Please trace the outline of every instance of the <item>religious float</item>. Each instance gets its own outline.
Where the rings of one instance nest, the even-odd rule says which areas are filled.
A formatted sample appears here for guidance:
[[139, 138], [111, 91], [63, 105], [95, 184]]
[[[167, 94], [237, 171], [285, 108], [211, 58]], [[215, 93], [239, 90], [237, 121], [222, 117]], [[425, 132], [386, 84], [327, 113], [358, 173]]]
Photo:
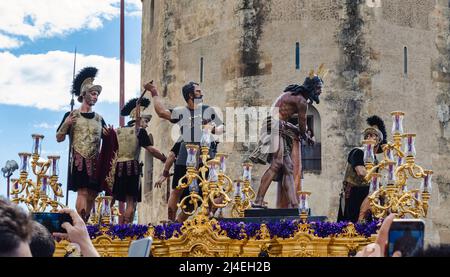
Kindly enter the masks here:
[[[220, 152], [213, 160], [208, 160], [208, 128], [204, 129], [205, 135], [200, 146], [188, 145], [188, 168], [186, 176], [179, 181], [179, 188], [189, 188], [190, 194], [180, 201], [179, 208], [192, 217], [183, 223], [168, 223], [160, 225], [123, 225], [111, 224], [118, 215], [117, 209], [111, 208], [112, 197], [101, 195], [97, 198], [95, 209], [88, 224], [88, 230], [94, 245], [102, 256], [117, 257], [127, 257], [130, 242], [145, 237], [153, 237], [151, 257], [256, 257], [260, 256], [279, 257], [322, 257], [351, 256], [367, 244], [375, 241], [378, 229], [383, 219], [390, 213], [396, 213], [400, 217], [422, 218], [427, 216], [432, 186], [431, 179], [433, 172], [416, 165], [415, 135], [403, 132], [403, 112], [393, 112], [392, 143], [387, 143], [383, 148], [383, 160], [376, 165], [374, 163], [374, 141], [363, 140], [365, 165], [368, 172], [366, 179], [370, 184], [369, 200], [374, 221], [354, 224], [346, 222], [329, 222], [323, 217], [310, 216], [309, 200], [310, 192], [299, 190], [299, 208], [284, 211], [286, 216], [271, 217], [266, 215], [275, 212], [268, 209], [255, 211], [250, 207], [256, 193], [252, 190], [251, 163], [244, 163], [242, 178], [233, 181], [226, 173], [226, 154]], [[19, 153], [20, 161], [20, 178], [11, 180], [11, 201], [24, 205], [32, 212], [57, 212], [59, 208], [64, 207], [58, 200], [63, 194], [58, 178], [58, 156], [49, 156], [45, 159], [40, 158], [43, 135], [33, 135], [33, 153]], [[63, 257], [73, 250], [68, 241], [57, 242], [55, 257]], [[220, 214], [227, 206], [232, 217], [218, 219], [211, 216], [213, 210], [218, 209]], [[198, 168], [197, 151], [204, 166]], [[420, 187], [409, 181], [414, 179], [421, 180]], [[34, 181], [28, 177], [30, 169], [36, 177]], [[192, 205], [194, 209], [187, 209], [187, 202]]]

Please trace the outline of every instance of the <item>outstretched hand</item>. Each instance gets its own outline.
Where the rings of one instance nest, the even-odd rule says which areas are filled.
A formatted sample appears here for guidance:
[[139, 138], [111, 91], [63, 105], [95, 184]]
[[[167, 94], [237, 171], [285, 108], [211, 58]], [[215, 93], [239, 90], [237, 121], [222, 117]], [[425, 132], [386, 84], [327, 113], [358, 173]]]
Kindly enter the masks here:
[[82, 218], [78, 214], [75, 210], [69, 209], [61, 209], [60, 213], [65, 213], [70, 215], [72, 219], [73, 225], [68, 222], [64, 222], [61, 226], [63, 228], [68, 232], [66, 233], [53, 233], [53, 236], [58, 239], [62, 239], [69, 240], [70, 242], [78, 244], [80, 246], [81, 252], [84, 257], [99, 257], [98, 253], [94, 247], [91, 240], [85, 224]]
[[161, 175], [158, 180], [155, 184], [156, 189], [157, 188], [161, 188], [163, 183], [167, 181], [168, 177], [166, 177], [162, 175]]
[[113, 125], [108, 125], [108, 127], [103, 127], [103, 134], [104, 136], [108, 136], [110, 134], [111, 130], [115, 129], [114, 128]]

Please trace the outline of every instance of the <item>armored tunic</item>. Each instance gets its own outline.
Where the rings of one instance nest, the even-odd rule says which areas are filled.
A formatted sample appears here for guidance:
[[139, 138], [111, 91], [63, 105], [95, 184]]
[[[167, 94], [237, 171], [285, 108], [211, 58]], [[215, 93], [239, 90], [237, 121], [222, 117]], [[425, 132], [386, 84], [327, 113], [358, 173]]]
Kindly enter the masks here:
[[[346, 170], [344, 177], [343, 186], [341, 193], [340, 200], [339, 210], [338, 215], [338, 221], [347, 221], [356, 222], [358, 219], [361, 205], [363, 201], [367, 196], [369, 191], [369, 184], [365, 182], [363, 177], [357, 175], [355, 168], [358, 166], [364, 166], [364, 153], [362, 148], [354, 148], [348, 155]], [[374, 162], [377, 164], [377, 161]]]
[[95, 113], [94, 118], [90, 119], [83, 116], [81, 116], [80, 112], [77, 110], [73, 112], [77, 119], [73, 126], [73, 143], [72, 145], [74, 150], [85, 159], [90, 159], [98, 157], [99, 152], [102, 133], [102, 117]]
[[[96, 180], [96, 170], [102, 136], [102, 129], [106, 124], [101, 116], [96, 113], [81, 113], [78, 109], [72, 112], [76, 117], [76, 122], [67, 130], [67, 134], [70, 134], [72, 141], [72, 158], [70, 162], [70, 170], [68, 178], [68, 186], [71, 191], [76, 191], [80, 188], [88, 188], [98, 192], [102, 190], [98, 180]], [[59, 131], [70, 112], [67, 112], [58, 128]]]
[[138, 139], [135, 133], [135, 127], [124, 127], [117, 129], [117, 133], [119, 145], [118, 162], [123, 162], [133, 160], [139, 160], [140, 148]]
[[114, 199], [125, 202], [127, 197], [132, 197], [134, 202], [141, 202], [141, 190], [140, 181], [141, 167], [139, 159], [141, 147], [146, 147], [152, 145], [150, 137], [145, 129], [141, 128], [137, 137], [135, 127], [130, 122], [127, 126], [117, 129], [117, 133], [119, 148], [115, 170], [115, 174], [113, 190]]

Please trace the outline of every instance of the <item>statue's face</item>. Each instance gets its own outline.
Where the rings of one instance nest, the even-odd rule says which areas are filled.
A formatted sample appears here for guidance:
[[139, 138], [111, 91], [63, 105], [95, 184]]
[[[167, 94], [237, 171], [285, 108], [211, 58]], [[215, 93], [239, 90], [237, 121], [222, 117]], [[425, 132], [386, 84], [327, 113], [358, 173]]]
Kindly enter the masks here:
[[145, 128], [147, 128], [150, 121], [150, 118], [144, 117], [145, 118], [141, 118], [141, 120], [140, 124], [141, 128], [147, 129]]
[[98, 99], [99, 92], [95, 90], [90, 91], [86, 92], [84, 98], [86, 102], [89, 106], [94, 106], [96, 103]]
[[314, 92], [317, 96], [318, 98], [322, 92], [323, 85], [323, 81], [318, 77], [316, 76], [314, 79]]

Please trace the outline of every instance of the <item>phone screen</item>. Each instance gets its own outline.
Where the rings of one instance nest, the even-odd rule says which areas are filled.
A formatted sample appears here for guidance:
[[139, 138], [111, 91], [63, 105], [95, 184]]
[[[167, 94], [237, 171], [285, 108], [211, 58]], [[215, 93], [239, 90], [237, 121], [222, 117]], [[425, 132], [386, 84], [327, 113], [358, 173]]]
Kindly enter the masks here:
[[403, 220], [395, 220], [392, 224], [389, 232], [388, 249], [388, 256], [392, 256], [396, 251], [400, 251], [403, 257], [406, 257], [414, 255], [414, 253], [424, 248], [424, 222], [421, 220]]
[[135, 241], [132, 242], [129, 248], [128, 257], [148, 257], [150, 253], [151, 249], [152, 242], [153, 242], [152, 238], [146, 238]]
[[66, 233], [66, 230], [60, 226], [65, 222], [68, 222], [72, 224], [72, 220], [69, 214], [55, 213], [33, 213], [33, 219], [38, 222], [44, 226], [48, 229], [50, 233], [58, 232], [59, 233]]

